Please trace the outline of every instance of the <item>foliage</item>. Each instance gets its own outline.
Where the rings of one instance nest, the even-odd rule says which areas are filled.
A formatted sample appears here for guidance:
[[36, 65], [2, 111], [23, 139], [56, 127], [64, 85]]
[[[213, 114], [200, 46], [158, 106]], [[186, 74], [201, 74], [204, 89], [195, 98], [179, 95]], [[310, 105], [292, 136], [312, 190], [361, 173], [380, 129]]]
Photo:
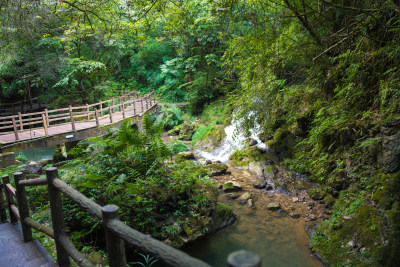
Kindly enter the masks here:
[[182, 141], [178, 140], [174, 140], [171, 145], [171, 150], [172, 154], [179, 154], [177, 153], [188, 151], [188, 148]]
[[162, 105], [156, 119], [155, 123], [158, 124], [162, 123], [165, 129], [169, 130], [180, 124], [184, 121], [183, 117], [183, 113], [181, 109], [177, 106], [175, 105]]

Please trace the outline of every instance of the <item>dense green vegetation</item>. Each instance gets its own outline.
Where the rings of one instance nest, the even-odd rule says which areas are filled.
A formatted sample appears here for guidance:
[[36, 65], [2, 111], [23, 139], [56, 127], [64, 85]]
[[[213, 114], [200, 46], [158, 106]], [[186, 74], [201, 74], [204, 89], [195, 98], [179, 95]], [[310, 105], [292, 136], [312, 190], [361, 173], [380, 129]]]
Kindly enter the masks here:
[[[190, 129], [189, 136], [181, 138], [195, 143], [209, 136], [217, 136], [216, 132], [231, 119], [226, 115], [235, 109], [234, 116], [243, 119], [243, 128], [249, 130], [257, 123], [263, 127], [262, 137], [279, 155], [283, 163], [292, 169], [307, 174], [320, 184], [319, 192], [309, 192], [317, 199], [324, 201], [334, 214], [313, 233], [312, 246], [335, 266], [348, 265], [397, 266], [396, 256], [400, 251], [400, 197], [398, 189], [400, 165], [399, 117], [400, 3], [392, 0], [353, 0], [333, 1], [325, 0], [227, 1], [189, 0], [131, 1], [106, 0], [44, 1], [39, 2], [11, 0], [0, 2], [0, 96], [2, 101], [38, 96], [55, 106], [96, 101], [111, 94], [117, 87], [144, 91], [155, 90], [160, 100], [172, 102], [189, 101], [192, 114], [198, 115], [210, 103], [218, 99], [225, 101], [209, 105], [203, 115], [206, 124], [194, 125], [178, 111], [166, 108], [160, 118], [172, 132], [176, 126]], [[137, 162], [128, 155], [136, 148], [144, 158], [151, 149], [159, 151], [160, 160], [164, 155], [163, 146], [155, 141], [154, 146], [124, 147], [114, 140], [108, 140], [122, 156], [118, 160], [107, 150], [95, 155], [91, 162], [102, 162], [104, 168], [95, 176], [87, 174], [95, 183], [102, 175], [132, 182], [147, 172], [165, 182], [164, 168], [154, 161]], [[136, 164], [134, 173], [130, 169], [113, 170], [114, 166], [124, 165]], [[246, 151], [233, 156], [234, 161], [250, 156]], [[185, 150], [181, 143], [174, 143], [174, 153]], [[136, 140], [134, 135], [119, 136], [128, 142]], [[347, 242], [355, 240], [360, 247], [349, 246]], [[142, 196], [139, 203], [147, 202], [149, 196]], [[147, 186], [155, 181], [145, 179]]]

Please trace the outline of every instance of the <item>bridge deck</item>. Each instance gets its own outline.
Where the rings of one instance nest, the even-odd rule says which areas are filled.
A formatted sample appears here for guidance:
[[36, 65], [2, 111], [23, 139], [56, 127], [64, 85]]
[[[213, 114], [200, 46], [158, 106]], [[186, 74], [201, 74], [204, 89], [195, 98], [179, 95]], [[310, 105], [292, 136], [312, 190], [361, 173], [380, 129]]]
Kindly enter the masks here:
[[15, 225], [8, 223], [0, 224], [0, 266], [9, 267], [53, 267], [57, 266], [54, 261], [41, 244], [38, 240], [35, 240], [30, 242], [24, 243], [21, 230], [19, 224]]
[[[18, 132], [19, 140], [16, 140], [15, 132], [9, 132], [0, 136], [0, 145], [6, 145], [14, 143], [18, 141], [30, 140], [33, 139], [46, 136], [44, 127], [37, 128], [25, 129]], [[56, 135], [65, 133], [63, 134], [73, 133], [72, 124], [70, 123], [61, 123], [63, 124], [50, 125], [48, 128], [48, 132], [47, 137]], [[143, 99], [144, 106], [143, 110], [140, 102], [134, 102], [135, 108], [134, 110], [132, 105], [128, 110], [125, 111], [125, 118], [133, 117], [144, 112], [146, 109], [147, 99]], [[95, 118], [90, 120], [80, 121], [75, 120], [75, 130], [77, 131], [96, 127], [96, 122]], [[112, 117], [113, 123], [123, 120], [123, 112], [116, 112], [112, 113]], [[103, 126], [112, 124], [108, 115], [99, 118], [99, 125]], [[151, 101], [149, 101], [148, 107], [150, 108], [156, 104], [150, 105]]]

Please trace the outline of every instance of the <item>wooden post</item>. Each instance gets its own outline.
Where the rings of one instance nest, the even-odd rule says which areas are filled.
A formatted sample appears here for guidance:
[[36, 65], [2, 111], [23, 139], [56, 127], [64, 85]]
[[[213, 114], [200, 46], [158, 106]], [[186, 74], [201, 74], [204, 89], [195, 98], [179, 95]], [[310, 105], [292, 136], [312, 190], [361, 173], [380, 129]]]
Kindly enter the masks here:
[[144, 110], [143, 97], [142, 99], [141, 97], [141, 111], [143, 114]]
[[124, 104], [123, 102], [121, 107], [122, 109], [122, 114], [124, 120], [125, 118], [125, 111]]
[[4, 175], [3, 177], [2, 175], [2, 179], [4, 187], [5, 190], [4, 190], [6, 198], [8, 208], [9, 212], [10, 220], [11, 223], [16, 223], [18, 222], [18, 218], [15, 215], [11, 210], [11, 205], [14, 204], [14, 200], [12, 195], [11, 197], [6, 187], [6, 185], [10, 183], [10, 180], [8, 175]]
[[48, 187], [48, 192], [51, 210], [52, 224], [54, 232], [54, 238], [56, 246], [57, 258], [57, 262], [60, 267], [70, 266], [70, 261], [69, 256], [66, 250], [64, 249], [59, 240], [60, 237], [66, 234], [65, 227], [64, 219], [64, 215], [62, 207], [62, 199], [61, 194], [56, 188], [53, 184], [53, 181], [58, 178], [58, 171], [56, 167], [46, 168], [46, 175]]
[[103, 115], [103, 105], [101, 101], [100, 103], [100, 117], [104, 116]]
[[21, 112], [18, 112], [19, 124], [21, 132], [23, 129], [23, 125]]
[[25, 242], [33, 241], [32, 240], [32, 231], [31, 227], [24, 222], [25, 218], [29, 217], [29, 211], [28, 202], [26, 194], [25, 187], [20, 185], [19, 182], [23, 180], [23, 173], [21, 172], [18, 172], [14, 173], [14, 178], [16, 189], [16, 195], [19, 213], [20, 215], [20, 220], [24, 241]]
[[88, 104], [86, 104], [87, 118], [87, 120], [90, 120], [90, 117]]
[[149, 108], [149, 96], [150, 95], [146, 96], [145, 100], [146, 102], [146, 110], [150, 109]]
[[94, 114], [96, 122], [96, 126], [98, 127], [99, 125], [99, 121], [98, 112], [96, 108], [94, 110]]
[[155, 104], [156, 102], [156, 98], [155, 91], [153, 91], [153, 98]]
[[114, 106], [115, 98], [112, 98], [112, 102], [111, 107], [113, 107], [113, 112], [115, 112], [115, 108], [112, 106]]
[[45, 136], [49, 135], [48, 134], [48, 122], [47, 122], [45, 114], [42, 114], [42, 120], [45, 133]]
[[46, 107], [45, 109], [45, 115], [48, 128], [49, 126], [49, 121], [48, 117], [49, 117], [48, 113], [48, 109]]
[[69, 107], [70, 118], [72, 129], [74, 132], [76, 128], [75, 129], [75, 124], [72, 110], [72, 106], [70, 104]]
[[19, 138], [16, 124], [15, 119], [16, 118], [12, 117], [13, 129], [14, 129], [15, 139], [18, 140], [19, 140]]
[[113, 123], [112, 114], [112, 109], [113, 108], [109, 107], [109, 111], [110, 123]]
[[134, 98], [133, 104], [133, 108], [134, 114], [132, 115], [136, 115], [136, 101]]
[[106, 241], [109, 263], [109, 267], [123, 267], [127, 264], [126, 260], [125, 249], [124, 241], [117, 235], [108, 229], [108, 223], [113, 220], [119, 220], [119, 217], [118, 213], [119, 207], [115, 205], [108, 205], [103, 207], [102, 206], [103, 225], [105, 232]]
[[0, 182], [0, 223], [4, 223], [8, 221], [7, 220], [6, 207], [7, 203], [4, 198], [3, 192], [5, 192], [5, 186], [1, 180]]
[[244, 267], [242, 266], [251, 267], [261, 267], [261, 259], [256, 253], [249, 251], [244, 250], [240, 250], [229, 254], [227, 259], [228, 267]]

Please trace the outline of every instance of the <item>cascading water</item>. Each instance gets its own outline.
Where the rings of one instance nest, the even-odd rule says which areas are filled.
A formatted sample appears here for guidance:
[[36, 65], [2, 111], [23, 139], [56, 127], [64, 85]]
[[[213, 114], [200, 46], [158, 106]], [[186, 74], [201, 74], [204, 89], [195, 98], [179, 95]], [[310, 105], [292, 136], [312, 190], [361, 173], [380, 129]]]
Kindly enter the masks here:
[[244, 147], [246, 141], [249, 138], [253, 139], [257, 142], [256, 145], [259, 149], [264, 150], [268, 150], [268, 145], [264, 143], [259, 139], [258, 134], [261, 133], [261, 128], [257, 123], [256, 127], [250, 130], [250, 137], [246, 137], [243, 132], [241, 128], [241, 121], [236, 120], [232, 119], [231, 125], [225, 127], [226, 136], [221, 146], [213, 151], [211, 152], [207, 152], [199, 150], [196, 150], [200, 156], [208, 160], [225, 162], [229, 161], [229, 157], [236, 151]]

